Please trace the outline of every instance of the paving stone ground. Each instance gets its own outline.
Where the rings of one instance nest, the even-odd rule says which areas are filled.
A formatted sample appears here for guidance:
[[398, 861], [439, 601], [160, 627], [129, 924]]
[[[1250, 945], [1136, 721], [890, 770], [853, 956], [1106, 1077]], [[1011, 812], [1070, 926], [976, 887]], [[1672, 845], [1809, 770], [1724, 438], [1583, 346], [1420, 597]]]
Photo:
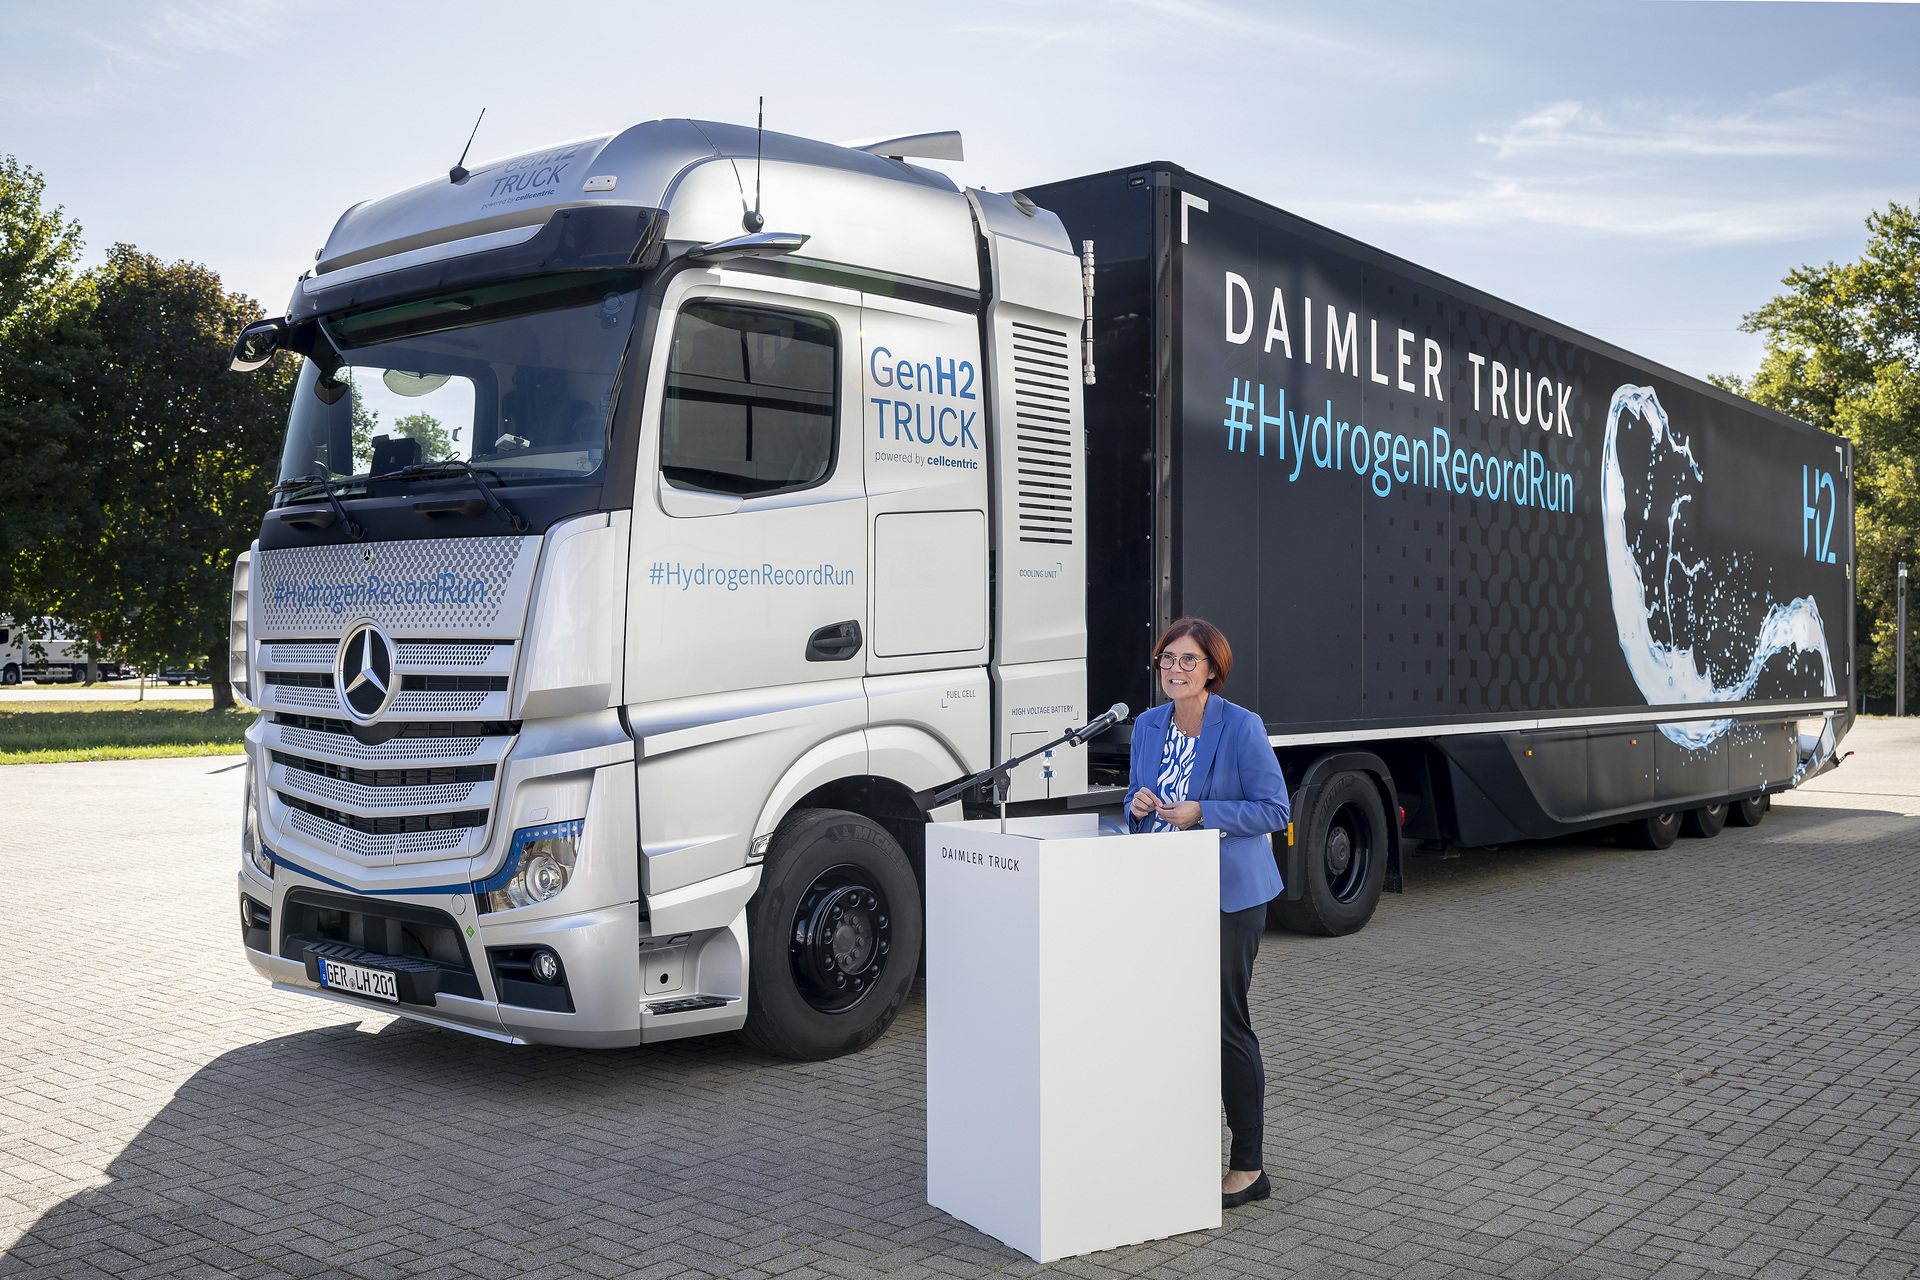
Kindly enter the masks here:
[[1267, 1054], [1271, 1201], [1229, 1212], [1225, 1228], [1041, 1267], [924, 1203], [924, 1021], [917, 998], [881, 1043], [846, 1060], [800, 1065], [767, 1061], [728, 1039], [610, 1053], [504, 1046], [267, 989], [241, 959], [232, 905], [241, 773], [235, 757], [0, 768], [8, 835], [0, 868], [0, 1277], [414, 1277], [1014, 1275], [1676, 1277], [1906, 1276], [1920, 1270], [1920, 923], [1920, 727], [1862, 721], [1848, 766], [1777, 802], [1765, 824], [1654, 854], [1591, 838], [1418, 862], [1366, 931], [1340, 940], [1267, 935], [1255, 980], [1256, 1020]]

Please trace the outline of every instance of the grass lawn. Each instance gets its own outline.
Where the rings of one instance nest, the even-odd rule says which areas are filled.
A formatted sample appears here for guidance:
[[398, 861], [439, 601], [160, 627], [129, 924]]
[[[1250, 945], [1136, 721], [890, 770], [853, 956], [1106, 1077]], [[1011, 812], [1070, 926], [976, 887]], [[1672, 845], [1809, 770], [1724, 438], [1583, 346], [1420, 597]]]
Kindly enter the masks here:
[[73, 761], [235, 754], [241, 751], [244, 732], [256, 713], [240, 710], [212, 715], [210, 698], [204, 701], [152, 701], [144, 703], [72, 700], [0, 702], [0, 765]]

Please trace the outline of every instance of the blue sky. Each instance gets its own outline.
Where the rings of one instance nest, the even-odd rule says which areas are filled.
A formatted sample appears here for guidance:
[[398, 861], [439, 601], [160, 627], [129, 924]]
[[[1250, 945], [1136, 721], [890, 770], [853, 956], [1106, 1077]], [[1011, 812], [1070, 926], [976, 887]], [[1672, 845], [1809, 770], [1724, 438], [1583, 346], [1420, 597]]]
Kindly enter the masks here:
[[8, 64], [0, 86], [0, 146], [47, 176], [50, 196], [83, 224], [91, 261], [115, 241], [206, 263], [275, 312], [342, 210], [449, 168], [481, 107], [489, 109], [473, 152], [482, 159], [671, 114], [751, 122], [756, 94], [767, 95], [768, 127], [831, 140], [940, 127], [964, 132], [968, 161], [944, 166], [959, 181], [1001, 190], [1163, 158], [1694, 374], [1752, 371], [1762, 348], [1736, 327], [1794, 265], [1857, 256], [1870, 209], [1920, 200], [1920, 4], [1679, 2], [1235, 4], [1219, 0], [971, 0], [964, 4], [430, 2], [50, 5], [4, 0]]

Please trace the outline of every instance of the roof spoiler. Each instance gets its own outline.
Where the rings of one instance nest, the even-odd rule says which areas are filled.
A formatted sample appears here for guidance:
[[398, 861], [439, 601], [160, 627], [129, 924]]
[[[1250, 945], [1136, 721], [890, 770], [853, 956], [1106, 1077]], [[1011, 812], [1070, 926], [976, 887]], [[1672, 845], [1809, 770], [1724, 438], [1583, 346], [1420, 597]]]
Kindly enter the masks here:
[[847, 141], [841, 144], [847, 148], [898, 160], [913, 158], [962, 162], [964, 158], [961, 132], [948, 130]]

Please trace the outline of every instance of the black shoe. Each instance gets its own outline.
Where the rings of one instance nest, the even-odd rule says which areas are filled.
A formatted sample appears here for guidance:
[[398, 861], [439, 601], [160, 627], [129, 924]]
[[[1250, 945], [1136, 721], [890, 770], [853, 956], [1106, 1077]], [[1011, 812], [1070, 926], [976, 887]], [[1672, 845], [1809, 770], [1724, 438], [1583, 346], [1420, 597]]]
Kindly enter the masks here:
[[1222, 1193], [1223, 1209], [1230, 1209], [1252, 1201], [1268, 1199], [1271, 1194], [1271, 1184], [1264, 1170], [1253, 1182], [1239, 1191], [1231, 1193]]

